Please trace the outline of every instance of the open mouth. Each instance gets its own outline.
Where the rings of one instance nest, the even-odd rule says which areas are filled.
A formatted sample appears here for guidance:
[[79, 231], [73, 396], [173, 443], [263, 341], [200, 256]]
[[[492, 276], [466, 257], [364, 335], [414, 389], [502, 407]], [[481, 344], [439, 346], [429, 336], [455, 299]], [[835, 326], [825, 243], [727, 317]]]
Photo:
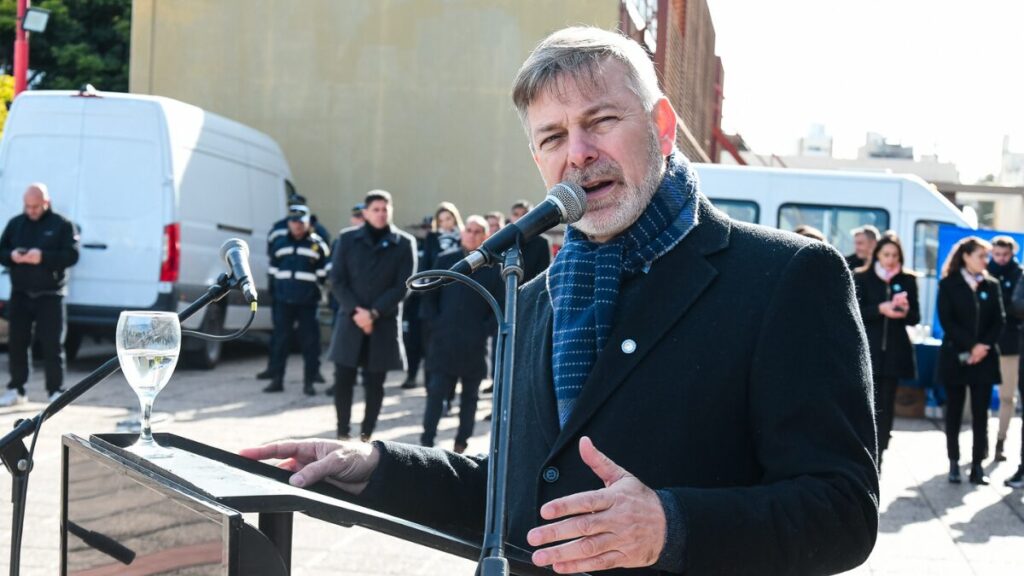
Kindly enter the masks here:
[[611, 187], [615, 185], [616, 181], [611, 179], [604, 180], [599, 180], [587, 183], [582, 186], [584, 190], [588, 195], [597, 194], [608, 191]]

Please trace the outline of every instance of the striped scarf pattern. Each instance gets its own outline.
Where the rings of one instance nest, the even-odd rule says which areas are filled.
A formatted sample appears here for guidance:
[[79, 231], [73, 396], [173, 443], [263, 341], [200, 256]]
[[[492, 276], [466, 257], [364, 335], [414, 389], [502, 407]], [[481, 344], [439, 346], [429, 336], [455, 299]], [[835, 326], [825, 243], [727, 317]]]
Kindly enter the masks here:
[[697, 224], [697, 177], [689, 163], [678, 151], [668, 157], [665, 176], [647, 208], [633, 225], [614, 239], [602, 244], [589, 241], [585, 235], [571, 226], [567, 229], [564, 244], [548, 271], [547, 282], [553, 310], [553, 344], [552, 369], [560, 426], [565, 426], [599, 353], [606, 345], [612, 326], [621, 280], [649, 270], [653, 262], [676, 246]]

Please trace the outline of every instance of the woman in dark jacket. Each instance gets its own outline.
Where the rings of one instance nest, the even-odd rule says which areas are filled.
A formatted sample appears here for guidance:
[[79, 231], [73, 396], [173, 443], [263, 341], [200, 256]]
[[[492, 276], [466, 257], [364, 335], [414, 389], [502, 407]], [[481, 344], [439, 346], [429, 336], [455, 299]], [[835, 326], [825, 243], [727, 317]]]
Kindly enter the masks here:
[[944, 335], [939, 357], [939, 376], [947, 390], [946, 423], [947, 451], [950, 462], [949, 482], [960, 483], [958, 439], [966, 393], [970, 388], [973, 437], [972, 463], [969, 481], [974, 484], [988, 484], [989, 480], [984, 474], [982, 467], [987, 445], [987, 411], [993, 386], [1000, 382], [999, 352], [998, 341], [1002, 333], [1005, 321], [999, 283], [986, 272], [987, 260], [992, 245], [978, 237], [970, 236], [959, 241], [952, 250], [943, 267], [938, 296], [938, 312]]
[[423, 253], [423, 259], [420, 263], [420, 270], [430, 270], [434, 268], [437, 257], [442, 253], [460, 246], [460, 236], [464, 226], [460, 213], [456, 206], [450, 202], [441, 202], [436, 209], [431, 225], [431, 231], [426, 235]]
[[918, 325], [920, 317], [916, 278], [912, 272], [904, 270], [904, 256], [901, 244], [895, 236], [887, 236], [879, 240], [868, 263], [856, 271], [854, 278], [859, 305], [868, 339], [872, 362], [874, 385], [874, 394], [879, 447], [878, 464], [880, 469], [883, 454], [889, 443], [893, 422], [896, 393], [899, 379], [916, 379], [916, 363], [914, 350], [905, 327]]

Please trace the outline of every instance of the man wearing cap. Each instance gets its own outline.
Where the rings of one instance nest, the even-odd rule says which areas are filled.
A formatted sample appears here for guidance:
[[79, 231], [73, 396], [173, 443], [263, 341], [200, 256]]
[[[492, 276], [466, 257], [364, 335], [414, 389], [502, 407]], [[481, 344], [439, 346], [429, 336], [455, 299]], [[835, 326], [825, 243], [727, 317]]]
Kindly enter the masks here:
[[[326, 228], [319, 222], [316, 215], [312, 213], [304, 196], [297, 194], [292, 194], [289, 198], [289, 212], [298, 209], [304, 210], [309, 214], [312, 230], [329, 246], [331, 245], [330, 235]], [[267, 251], [269, 260], [273, 261], [273, 252], [272, 248], [276, 240], [289, 234], [288, 215], [273, 224], [267, 238]], [[280, 371], [281, 367], [273, 365], [272, 354], [270, 355], [267, 368], [256, 375], [257, 380], [270, 380], [276, 372]], [[268, 289], [270, 293], [274, 294], [274, 274], [270, 271], [268, 281]], [[317, 373], [314, 382], [319, 383], [325, 383], [323, 376]], [[273, 335], [268, 347], [272, 351], [275, 345]], [[273, 310], [274, 303], [272, 299], [270, 305]]]
[[317, 321], [317, 310], [321, 297], [321, 287], [326, 280], [330, 251], [327, 244], [312, 228], [309, 210], [304, 206], [293, 206], [287, 219], [288, 234], [279, 237], [272, 243], [270, 269], [275, 281], [273, 287], [273, 314], [274, 330], [271, 353], [271, 383], [262, 391], [270, 393], [283, 391], [283, 380], [293, 326], [297, 323], [304, 361], [304, 394], [315, 395], [313, 385], [319, 372], [320, 337]]

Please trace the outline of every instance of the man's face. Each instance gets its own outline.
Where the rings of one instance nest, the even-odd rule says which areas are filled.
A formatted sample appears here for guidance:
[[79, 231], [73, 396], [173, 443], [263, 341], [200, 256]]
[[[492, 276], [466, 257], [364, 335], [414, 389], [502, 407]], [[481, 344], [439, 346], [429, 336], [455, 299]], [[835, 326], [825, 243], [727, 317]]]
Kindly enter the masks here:
[[310, 228], [310, 224], [307, 222], [300, 219], [298, 220], [288, 219], [288, 227], [291, 235], [295, 238], [302, 238], [307, 234]]
[[[510, 212], [509, 223], [514, 224], [527, 213], [527, 209], [524, 207], [513, 207]], [[544, 175], [542, 172], [542, 178]]]
[[854, 250], [857, 257], [865, 261], [870, 259], [876, 245], [876, 241], [872, 240], [867, 234], [858, 234], [854, 236]]
[[500, 228], [500, 219], [494, 216], [489, 216], [486, 218], [489, 225], [488, 236], [492, 235], [497, 232]]
[[384, 228], [391, 222], [392, 209], [391, 204], [384, 200], [376, 200], [367, 205], [363, 212], [364, 218], [372, 227], [380, 229]]
[[353, 214], [350, 218], [350, 226], [362, 226], [365, 221], [361, 215], [357, 216]]
[[675, 114], [667, 100], [660, 100], [651, 113], [646, 113], [638, 96], [629, 89], [625, 65], [610, 59], [602, 69], [600, 84], [580, 87], [571, 79], [555, 82], [528, 106], [528, 127], [535, 160], [547, 188], [565, 180], [576, 182], [587, 192], [587, 212], [574, 226], [597, 242], [606, 242], [632, 225], [646, 207], [661, 181], [665, 158], [672, 150], [675, 134]]
[[1000, 266], [1006, 266], [1013, 258], [1014, 254], [1011, 248], [1002, 246], [994, 246], [992, 250], [991, 257], [994, 262]]
[[488, 236], [487, 231], [477, 223], [473, 222], [465, 225], [460, 237], [460, 241], [463, 248], [467, 251], [477, 250]]
[[37, 188], [29, 188], [24, 195], [24, 214], [31, 220], [36, 221], [40, 219], [44, 213], [49, 207], [49, 202], [45, 200], [43, 195]]

